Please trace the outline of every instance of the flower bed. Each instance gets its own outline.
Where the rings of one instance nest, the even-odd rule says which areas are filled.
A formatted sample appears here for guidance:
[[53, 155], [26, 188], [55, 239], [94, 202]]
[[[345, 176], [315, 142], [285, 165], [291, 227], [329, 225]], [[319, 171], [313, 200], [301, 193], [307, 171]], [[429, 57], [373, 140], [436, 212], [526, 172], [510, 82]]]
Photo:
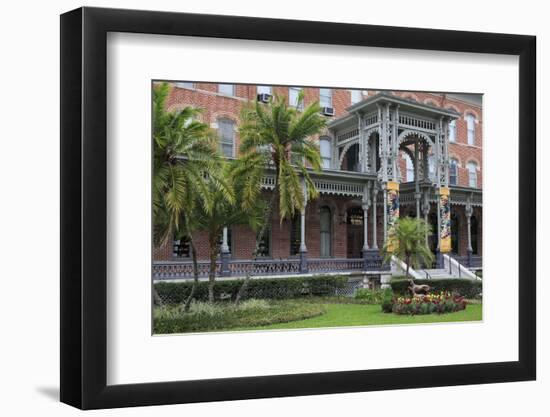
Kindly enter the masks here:
[[454, 312], [464, 310], [467, 303], [463, 296], [454, 295], [449, 292], [442, 292], [437, 294], [429, 294], [424, 296], [404, 297], [393, 297], [391, 303], [383, 303], [382, 306], [383, 311], [388, 313], [391, 312], [402, 315], [419, 315], [436, 313], [439, 314]]

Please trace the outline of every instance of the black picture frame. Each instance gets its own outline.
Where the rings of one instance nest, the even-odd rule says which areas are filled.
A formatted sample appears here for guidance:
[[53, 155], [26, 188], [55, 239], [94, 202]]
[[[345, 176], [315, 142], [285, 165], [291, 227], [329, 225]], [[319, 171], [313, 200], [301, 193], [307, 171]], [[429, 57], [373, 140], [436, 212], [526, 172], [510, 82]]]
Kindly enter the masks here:
[[[84, 7], [61, 15], [61, 356], [61, 401], [82, 409], [89, 409], [291, 396], [532, 380], [536, 378], [536, 144], [536, 38], [532, 36], [289, 20]], [[106, 132], [107, 122], [106, 99], [107, 93], [106, 48], [107, 32], [122, 32], [345, 45], [519, 55], [519, 278], [519, 361], [507, 362], [264, 376], [108, 386], [106, 382], [107, 368], [107, 275], [107, 147]]]

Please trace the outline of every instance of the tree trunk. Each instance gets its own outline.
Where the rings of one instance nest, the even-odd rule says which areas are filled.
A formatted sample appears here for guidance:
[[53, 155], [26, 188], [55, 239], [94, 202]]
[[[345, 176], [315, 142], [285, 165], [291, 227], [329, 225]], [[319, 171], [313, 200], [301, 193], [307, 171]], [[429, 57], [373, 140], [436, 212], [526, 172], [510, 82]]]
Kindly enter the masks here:
[[192, 286], [191, 291], [184, 305], [184, 311], [187, 312], [190, 310], [190, 305], [194, 297], [199, 280], [199, 276], [197, 256], [197, 252], [195, 244], [193, 239], [191, 235], [188, 236], [190, 242], [192, 258], [193, 270], [194, 281]]
[[[208, 295], [209, 303], [214, 303], [214, 290], [215, 280], [217, 265], [217, 254], [218, 250], [217, 249], [218, 243], [213, 241], [211, 237], [210, 246], [210, 261], [209, 276], [208, 291]], [[216, 236], [217, 238], [217, 233]]]
[[[258, 254], [260, 242], [268, 227], [272, 221], [273, 205], [275, 204], [278, 194], [278, 174], [276, 173], [273, 191], [273, 193], [264, 213], [264, 220], [259, 232], [256, 236], [255, 248], [252, 257], [252, 261], [256, 260]], [[235, 299], [235, 304], [239, 304], [240, 301], [248, 285], [250, 278], [251, 273], [248, 269], [243, 283], [239, 289]]]
[[410, 278], [409, 277], [409, 271], [410, 259], [410, 255], [406, 255], [406, 279]]

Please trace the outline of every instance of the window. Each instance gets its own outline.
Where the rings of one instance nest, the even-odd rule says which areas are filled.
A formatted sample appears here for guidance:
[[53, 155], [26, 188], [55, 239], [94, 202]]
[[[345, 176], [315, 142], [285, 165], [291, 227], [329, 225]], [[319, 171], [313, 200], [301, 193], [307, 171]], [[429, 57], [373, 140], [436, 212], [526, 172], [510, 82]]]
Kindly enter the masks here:
[[331, 212], [329, 207], [323, 206], [320, 210], [320, 257], [331, 257], [332, 228], [332, 219]]
[[186, 237], [182, 237], [182, 238], [174, 240], [173, 243], [173, 257], [178, 258], [186, 258], [190, 257], [190, 246], [189, 239]]
[[271, 232], [269, 227], [267, 227], [259, 243], [258, 248], [257, 256], [260, 257], [270, 257], [271, 255]]
[[406, 161], [406, 182], [410, 182], [414, 181], [414, 165], [412, 160], [408, 154], [404, 154], [404, 157]]
[[228, 119], [218, 119], [218, 133], [220, 141], [220, 150], [224, 156], [229, 157], [234, 157], [234, 137], [235, 133], [234, 126], [235, 125], [233, 121]]
[[235, 86], [232, 84], [218, 84], [218, 91], [221, 95], [222, 94], [230, 96], [234, 96], [235, 94]]
[[267, 94], [272, 95], [272, 87], [270, 86], [262, 86], [258, 85], [257, 88], [257, 94]]
[[467, 165], [468, 172], [469, 178], [469, 186], [472, 187], [477, 188], [477, 164], [474, 162], [469, 162]]
[[323, 107], [332, 107], [332, 89], [321, 88], [319, 89], [320, 99], [320, 106]]
[[322, 168], [325, 169], [330, 169], [331, 167], [332, 159], [332, 155], [331, 142], [330, 138], [325, 136], [320, 138], [320, 151], [322, 163]]
[[177, 87], [184, 88], [194, 88], [194, 83], [192, 82], [177, 82], [176, 85]]
[[449, 124], [449, 141], [452, 142], [456, 142], [456, 120], [452, 120]]
[[457, 185], [458, 181], [458, 161], [454, 158], [450, 160], [449, 171], [449, 181], [450, 185]]
[[352, 105], [361, 101], [363, 98], [362, 90], [350, 90], [351, 96], [351, 103]]
[[475, 143], [475, 118], [473, 115], [469, 114], [466, 116], [467, 130], [467, 136], [468, 144], [470, 145], [474, 145]]
[[298, 255], [300, 251], [301, 241], [301, 214], [297, 212], [291, 220], [290, 241], [290, 256]]
[[303, 100], [300, 104], [299, 100], [299, 96], [302, 89], [303, 88], [298, 87], [290, 87], [289, 90], [289, 105], [295, 107], [300, 111], [303, 107]]

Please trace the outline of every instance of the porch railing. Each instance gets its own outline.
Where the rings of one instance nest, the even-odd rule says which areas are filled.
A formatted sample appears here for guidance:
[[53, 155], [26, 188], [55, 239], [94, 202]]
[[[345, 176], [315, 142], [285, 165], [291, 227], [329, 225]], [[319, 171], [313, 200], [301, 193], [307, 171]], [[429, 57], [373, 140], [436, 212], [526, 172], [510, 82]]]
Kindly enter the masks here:
[[[253, 276], [297, 275], [301, 273], [300, 259], [284, 259], [238, 260], [228, 260], [228, 273], [224, 276], [243, 277], [248, 273]], [[317, 259], [306, 259], [308, 273], [327, 273], [365, 271], [380, 271], [388, 269], [380, 259], [346, 258], [321, 258]], [[191, 261], [162, 261], [153, 263], [152, 274], [154, 280], [189, 279], [193, 279], [193, 265]], [[198, 261], [199, 278], [206, 278], [210, 270], [210, 263], [206, 261]], [[216, 264], [216, 277], [222, 276], [222, 263], [220, 259]]]

